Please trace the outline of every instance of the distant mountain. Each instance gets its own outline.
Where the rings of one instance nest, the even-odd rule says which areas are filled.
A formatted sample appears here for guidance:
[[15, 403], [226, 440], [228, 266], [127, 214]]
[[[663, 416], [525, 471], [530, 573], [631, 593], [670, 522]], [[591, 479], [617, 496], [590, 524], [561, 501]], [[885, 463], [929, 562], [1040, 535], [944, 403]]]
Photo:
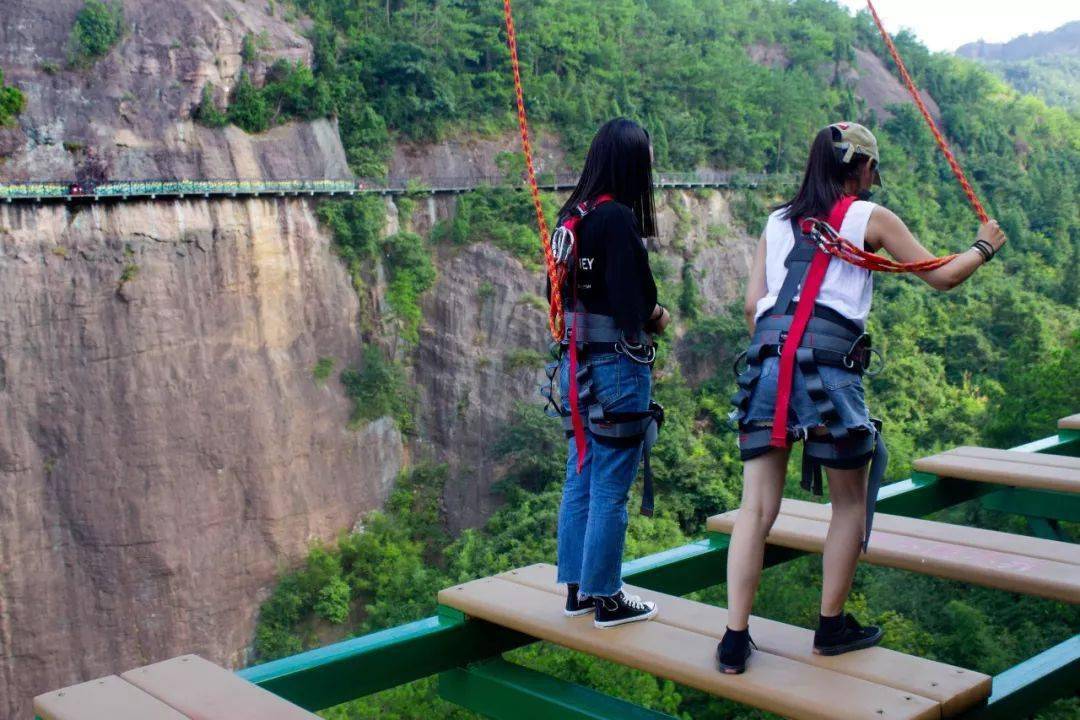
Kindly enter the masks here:
[[956, 54], [965, 57], [987, 61], [1017, 61], [1063, 55], [1080, 55], [1080, 19], [1066, 24], [1052, 31], [1020, 36], [1005, 43], [989, 43], [982, 41], [966, 44], [957, 49]]
[[964, 45], [955, 52], [959, 55], [980, 61], [1021, 92], [1038, 96], [1049, 104], [1080, 111], [1080, 21], [1073, 21], [1052, 31], [1020, 36], [1006, 43], [988, 43], [981, 41]]

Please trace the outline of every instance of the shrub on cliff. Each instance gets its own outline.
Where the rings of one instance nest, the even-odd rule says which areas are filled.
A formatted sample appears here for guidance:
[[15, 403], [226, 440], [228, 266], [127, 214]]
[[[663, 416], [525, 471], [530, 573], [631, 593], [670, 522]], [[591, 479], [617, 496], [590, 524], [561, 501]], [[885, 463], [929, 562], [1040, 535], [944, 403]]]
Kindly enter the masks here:
[[239, 81], [234, 91], [232, 100], [228, 110], [228, 120], [249, 133], [257, 133], [265, 131], [270, 125], [270, 115], [268, 106], [265, 99], [259, 89], [255, 87], [246, 71], [241, 73]]
[[79, 67], [86, 67], [109, 52], [117, 43], [124, 34], [125, 26], [123, 7], [121, 2], [108, 2], [101, 0], [87, 0], [84, 6], [79, 12], [69, 38], [69, 64]]
[[25, 96], [18, 88], [4, 85], [4, 75], [2, 69], [0, 69], [0, 126], [8, 125], [13, 123], [16, 116], [21, 112], [25, 105]]
[[422, 317], [420, 305], [420, 296], [433, 285], [437, 274], [431, 259], [431, 252], [424, 239], [412, 232], [401, 232], [384, 240], [383, 251], [386, 265], [390, 278], [388, 301], [402, 323], [401, 333], [404, 339], [414, 344], [419, 341], [418, 331]]
[[408, 381], [402, 368], [391, 360], [386, 359], [381, 350], [375, 345], [367, 345], [364, 350], [362, 368], [344, 370], [340, 377], [347, 394], [355, 403], [350, 425], [354, 427], [366, 422], [387, 416], [393, 417], [402, 432], [408, 433], [414, 430], [412, 407], [415, 397], [415, 391]]
[[283, 59], [275, 62], [268, 72], [267, 80], [262, 92], [268, 106], [272, 107], [274, 120], [293, 118], [309, 120], [330, 115], [335, 110], [329, 87], [325, 80], [315, 78], [311, 69], [298, 61], [294, 64]]
[[325, 80], [315, 78], [310, 69], [299, 62], [291, 63], [286, 60], [279, 60], [268, 70], [265, 84], [260, 88], [255, 85], [247, 71], [242, 71], [227, 110], [221, 110], [214, 101], [212, 85], [204, 86], [202, 97], [194, 116], [197, 121], [209, 127], [221, 127], [231, 122], [249, 133], [260, 133], [275, 125], [291, 119], [310, 120], [331, 115], [335, 110], [335, 104], [328, 85]]
[[194, 119], [199, 123], [208, 127], [223, 127], [229, 123], [229, 118], [227, 113], [219, 107], [214, 97], [214, 87], [208, 82], [203, 88], [200, 102], [193, 115]]

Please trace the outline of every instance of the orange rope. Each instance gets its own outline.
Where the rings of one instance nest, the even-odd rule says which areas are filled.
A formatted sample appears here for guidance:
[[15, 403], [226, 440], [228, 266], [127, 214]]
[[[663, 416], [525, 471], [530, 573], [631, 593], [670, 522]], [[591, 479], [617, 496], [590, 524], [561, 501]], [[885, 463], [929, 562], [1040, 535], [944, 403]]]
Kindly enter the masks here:
[[505, 22], [514, 80], [519, 129], [527, 168], [527, 174], [544, 252], [548, 278], [551, 284], [549, 314], [549, 327], [552, 337], [557, 341], [563, 340], [563, 318], [561, 293], [562, 275], [559, 271], [551, 249], [550, 233], [544, 213], [536, 173], [526, 114], [515, 27], [512, 15], [511, 0], [504, 0], [504, 8]]
[[891, 37], [885, 28], [871, 0], [867, 0], [868, 7], [893, 60], [899, 70], [902, 80], [928, 125], [937, 143], [944, 155], [974, 210], [982, 223], [988, 222], [989, 218], [975, 192], [922, 99]]

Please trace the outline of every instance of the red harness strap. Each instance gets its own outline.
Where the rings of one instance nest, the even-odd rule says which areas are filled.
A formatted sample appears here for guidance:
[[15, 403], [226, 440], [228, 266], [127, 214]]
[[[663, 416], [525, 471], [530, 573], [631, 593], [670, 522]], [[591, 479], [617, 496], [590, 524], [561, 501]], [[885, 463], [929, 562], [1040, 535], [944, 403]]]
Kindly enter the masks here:
[[[577, 454], [577, 473], [582, 471], [587, 449], [584, 423], [581, 413], [579, 398], [579, 389], [577, 380], [578, 366], [577, 340], [579, 322], [573, 322], [569, 327], [569, 395], [571, 420]], [[613, 201], [615, 197], [604, 193], [593, 200], [579, 204], [574, 213], [561, 224], [574, 236], [574, 247], [569, 259], [574, 264], [571, 276], [571, 291], [573, 299], [570, 312], [577, 312], [576, 273], [578, 263], [576, 231], [578, 225], [589, 212], [606, 203]], [[568, 326], [567, 320], [564, 316], [564, 327]]]
[[[782, 347], [777, 384], [777, 398], [774, 413], [770, 446], [788, 448], [787, 422], [796, 352], [799, 348], [832, 256], [819, 249], [814, 255], [800, 290], [800, 296], [793, 319]], [[853, 196], [844, 196], [835, 204], [828, 217], [828, 223], [838, 231], [849, 208], [857, 198]], [[801, 238], [795, 238], [797, 244]], [[780, 307], [779, 312], [786, 310]]]

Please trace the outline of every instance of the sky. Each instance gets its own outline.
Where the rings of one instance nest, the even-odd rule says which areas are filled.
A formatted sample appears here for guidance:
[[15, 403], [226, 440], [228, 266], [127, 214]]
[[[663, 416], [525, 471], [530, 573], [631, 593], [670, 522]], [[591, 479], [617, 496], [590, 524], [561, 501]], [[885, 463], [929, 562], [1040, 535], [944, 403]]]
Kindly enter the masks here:
[[[926, 46], [935, 51], [952, 51], [961, 45], [981, 39], [991, 42], [1004, 42], [1021, 35], [1054, 29], [1072, 20], [1080, 20], [1080, 3], [1075, 0], [958, 0], [874, 0], [874, 5], [887, 28], [892, 34], [905, 27], [913, 31]], [[842, 6], [857, 10], [866, 8], [866, 0], [838, 0]]]

